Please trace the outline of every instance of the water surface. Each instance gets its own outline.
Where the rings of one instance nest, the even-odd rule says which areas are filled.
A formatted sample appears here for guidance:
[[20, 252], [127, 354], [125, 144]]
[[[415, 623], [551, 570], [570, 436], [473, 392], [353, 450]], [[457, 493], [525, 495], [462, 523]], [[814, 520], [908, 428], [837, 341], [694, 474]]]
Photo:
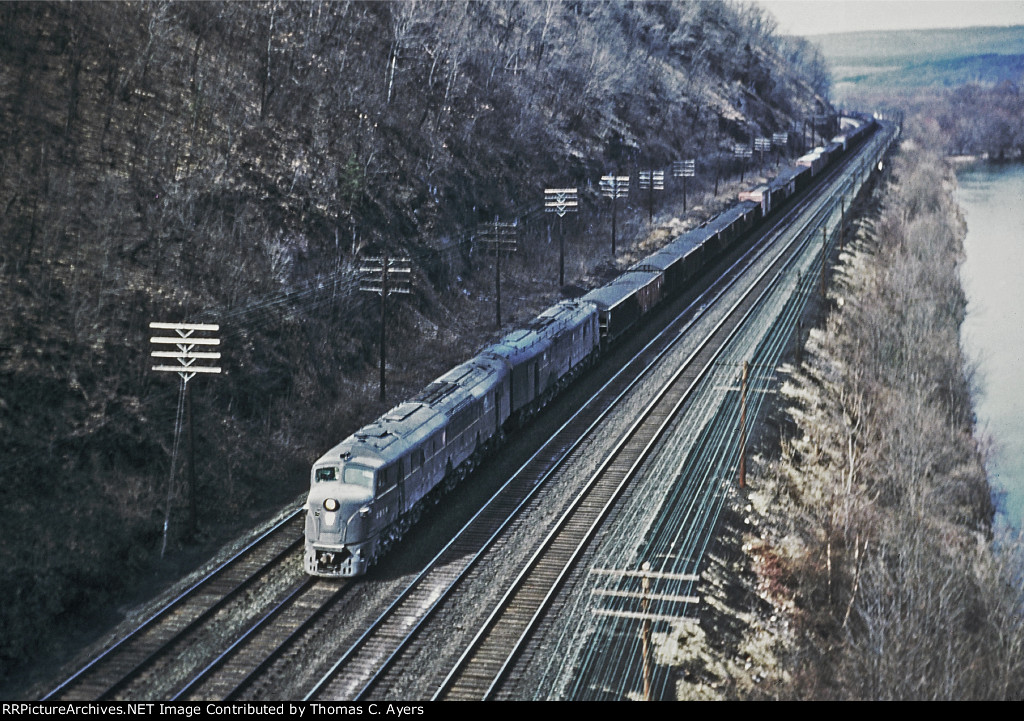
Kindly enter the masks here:
[[966, 216], [968, 229], [965, 241], [966, 258], [960, 275], [969, 300], [968, 314], [963, 330], [963, 341], [968, 357], [976, 362], [980, 371], [977, 384], [981, 394], [975, 399], [979, 433], [992, 441], [993, 451], [988, 466], [990, 484], [1003, 498], [997, 498], [1000, 513], [999, 522], [1020, 529], [1024, 526], [1024, 165], [984, 166], [958, 171], [959, 189], [957, 199]]

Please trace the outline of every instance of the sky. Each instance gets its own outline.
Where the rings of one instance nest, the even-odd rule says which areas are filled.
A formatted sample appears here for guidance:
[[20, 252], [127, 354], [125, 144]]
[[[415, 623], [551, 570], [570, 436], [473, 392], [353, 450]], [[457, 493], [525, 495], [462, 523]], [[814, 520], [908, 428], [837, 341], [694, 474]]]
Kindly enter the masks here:
[[893, 30], [908, 29], [1024, 25], [1024, 0], [754, 0], [758, 4], [764, 6], [774, 15], [779, 25], [778, 34], [810, 35], [868, 30]]

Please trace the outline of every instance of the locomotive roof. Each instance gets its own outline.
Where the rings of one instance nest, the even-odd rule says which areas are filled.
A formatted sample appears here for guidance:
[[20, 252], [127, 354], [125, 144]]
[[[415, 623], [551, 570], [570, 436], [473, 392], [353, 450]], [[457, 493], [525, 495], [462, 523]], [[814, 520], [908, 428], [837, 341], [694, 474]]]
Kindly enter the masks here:
[[407, 401], [391, 409], [388, 413], [360, 429], [324, 454], [315, 464], [332, 463], [336, 464], [350, 459], [372, 468], [379, 468], [406, 453], [417, 440], [444, 427], [446, 420], [441, 412], [421, 402]]
[[454, 368], [430, 384], [413, 399], [449, 414], [453, 413], [474, 397], [479, 397], [495, 386], [499, 384], [506, 371], [506, 366], [494, 357], [479, 355]]
[[525, 355], [532, 355], [550, 345], [551, 339], [568, 329], [577, 327], [585, 322], [592, 312], [589, 306], [579, 300], [564, 300], [548, 308], [522, 328], [508, 333], [497, 342], [485, 349], [484, 353], [494, 353], [515, 363]]
[[379, 468], [408, 453], [411, 448], [422, 440], [445, 427], [451, 415], [501, 382], [506, 367], [497, 359], [477, 356], [453, 369], [430, 384], [412, 399], [396, 406], [379, 418], [358, 430], [318, 459], [317, 464], [338, 462], [351, 459], [374, 468]]

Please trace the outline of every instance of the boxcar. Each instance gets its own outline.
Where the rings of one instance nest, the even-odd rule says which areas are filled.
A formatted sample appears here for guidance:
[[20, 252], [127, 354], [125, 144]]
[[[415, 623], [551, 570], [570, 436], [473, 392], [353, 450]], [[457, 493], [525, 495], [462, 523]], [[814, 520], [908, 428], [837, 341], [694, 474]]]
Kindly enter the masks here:
[[654, 268], [648, 269], [630, 269], [614, 280], [606, 285], [591, 291], [582, 297], [582, 301], [594, 304], [598, 310], [599, 326], [602, 339], [606, 344], [613, 342], [636, 325], [652, 306], [660, 300], [663, 277], [662, 273]]

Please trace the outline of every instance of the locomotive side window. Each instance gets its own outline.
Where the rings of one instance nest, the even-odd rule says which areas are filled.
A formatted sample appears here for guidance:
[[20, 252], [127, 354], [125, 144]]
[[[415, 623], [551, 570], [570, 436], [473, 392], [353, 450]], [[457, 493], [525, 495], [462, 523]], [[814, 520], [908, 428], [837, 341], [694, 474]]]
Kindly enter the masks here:
[[399, 465], [397, 464], [389, 468], [388, 468], [381, 473], [382, 486], [380, 492], [385, 491], [395, 486], [398, 480], [400, 472]]
[[346, 465], [344, 469], [342, 479], [344, 483], [362, 486], [369, 489], [373, 489], [374, 472], [370, 469], [355, 465]]

